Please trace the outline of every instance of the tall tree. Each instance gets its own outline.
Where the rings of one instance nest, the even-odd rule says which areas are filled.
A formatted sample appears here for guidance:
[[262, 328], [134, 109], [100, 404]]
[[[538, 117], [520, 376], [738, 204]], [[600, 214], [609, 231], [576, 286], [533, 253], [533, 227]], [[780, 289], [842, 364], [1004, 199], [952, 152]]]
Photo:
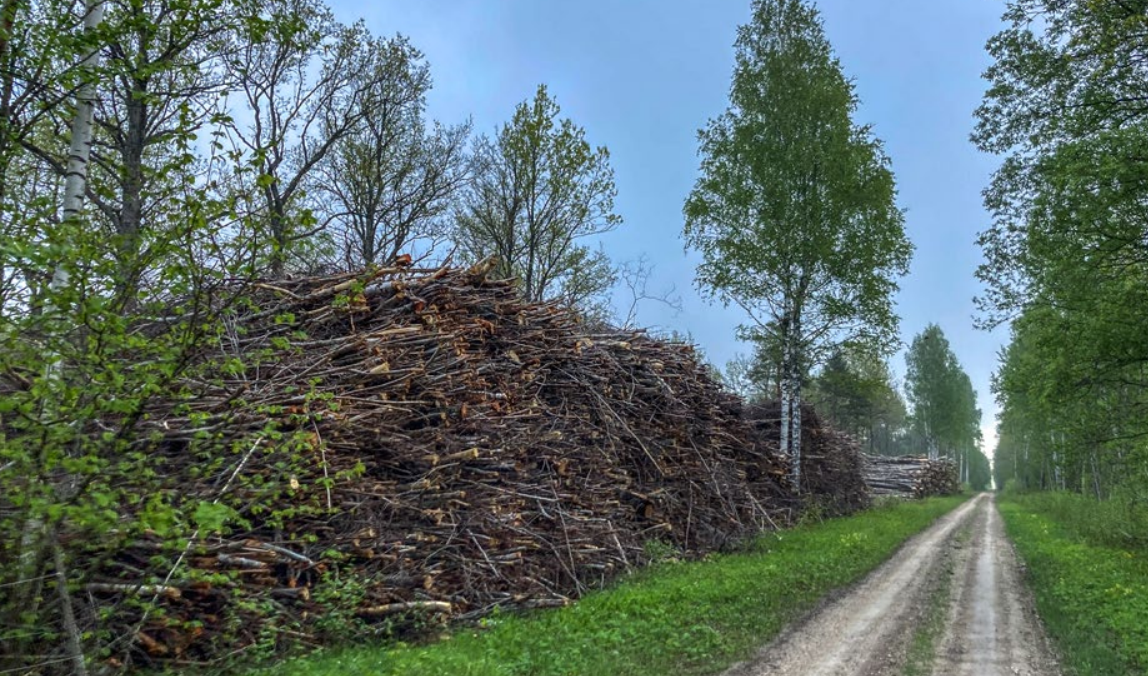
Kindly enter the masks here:
[[958, 461], [962, 480], [968, 480], [972, 459], [979, 453], [981, 410], [977, 408], [976, 395], [969, 377], [964, 370], [939, 326], [930, 324], [914, 338], [906, 354], [907, 370], [905, 384], [907, 398], [912, 410], [910, 419], [919, 439], [924, 441], [926, 454], [933, 458], [946, 456]]
[[325, 161], [316, 166], [312, 191], [320, 197], [319, 212], [336, 242], [344, 265], [353, 268], [391, 260], [415, 240], [435, 237], [446, 229], [442, 221], [468, 178], [467, 151], [470, 123], [449, 127], [436, 124], [429, 130], [424, 117], [426, 94], [431, 86], [429, 68], [408, 42], [399, 38], [384, 47], [394, 54], [380, 62], [394, 71], [385, 77], [369, 76], [372, 87], [360, 101], [364, 111], [360, 125], [337, 141]]
[[519, 104], [510, 122], [499, 128], [494, 138], [479, 138], [475, 150], [475, 179], [458, 214], [458, 241], [469, 258], [480, 259], [493, 255], [498, 259], [497, 273], [518, 279], [523, 295], [532, 300], [559, 299], [582, 308], [599, 299], [616, 280], [616, 271], [604, 252], [581, 242], [615, 228], [623, 220], [614, 212], [615, 184], [606, 147], [593, 148], [585, 139], [585, 132], [568, 118], [560, 118], [560, 108], [542, 84], [532, 100]]
[[750, 336], [767, 336], [781, 346], [782, 447], [793, 456], [794, 483], [800, 485], [800, 410], [802, 383], [810, 368], [835, 345], [853, 341], [886, 347], [894, 341], [897, 318], [891, 306], [897, 277], [906, 273], [912, 249], [905, 235], [889, 161], [870, 128], [851, 121], [858, 104], [851, 82], [845, 77], [827, 39], [817, 10], [803, 0], [756, 0], [751, 22], [738, 30], [730, 109], [700, 132], [701, 176], [686, 202], [684, 237], [704, 258], [696, 273], [699, 285], [725, 303], [736, 303], [748, 313], [751, 322], [742, 330]]
[[144, 273], [158, 263], [149, 249], [157, 227], [171, 222], [173, 214], [163, 212], [196, 181], [196, 156], [190, 150], [200, 132], [222, 114], [221, 97], [228, 85], [222, 58], [233, 46], [233, 35], [247, 9], [243, 3], [230, 0], [126, 2], [122, 0], [107, 0], [107, 81], [101, 83], [93, 158], [93, 182], [88, 197], [107, 222], [112, 250], [125, 274], [119, 275], [123, 293], [130, 302]]
[[330, 10], [316, 0], [266, 0], [259, 18], [250, 22], [241, 38], [241, 47], [229, 61], [229, 68], [238, 81], [240, 97], [248, 109], [246, 119], [238, 117], [231, 131], [240, 155], [250, 159], [257, 168], [258, 197], [255, 208], [264, 222], [267, 267], [274, 276], [285, 272], [295, 248], [324, 229], [315, 223], [304, 197], [317, 169], [341, 141], [356, 132], [378, 104], [398, 109], [417, 102], [423, 90], [409, 85], [419, 55], [402, 37], [388, 39], [372, 37], [361, 23], [349, 27], [336, 22]]

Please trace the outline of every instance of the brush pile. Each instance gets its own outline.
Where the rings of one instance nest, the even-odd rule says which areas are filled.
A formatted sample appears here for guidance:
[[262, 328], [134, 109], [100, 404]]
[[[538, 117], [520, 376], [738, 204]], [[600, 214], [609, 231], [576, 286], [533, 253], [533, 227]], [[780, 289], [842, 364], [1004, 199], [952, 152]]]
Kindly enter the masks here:
[[[850, 436], [824, 424], [811, 406], [804, 403], [801, 407], [802, 451], [801, 492], [808, 504], [814, 504], [827, 515], [846, 515], [869, 506], [870, 495], [862, 478], [862, 451], [859, 443]], [[778, 446], [781, 411], [780, 403], [775, 401], [747, 407], [747, 416], [753, 424], [755, 443], [775, 450]]]
[[[229, 528], [190, 544], [176, 580], [163, 582], [175, 556], [144, 536], [118, 551], [87, 582], [86, 593], [105, 604], [141, 597], [162, 599], [163, 617], [131, 611], [132, 604], [118, 604], [119, 630], [134, 631], [137, 660], [203, 660], [265, 640], [269, 606], [282, 635], [317, 644], [334, 580], [353, 581], [348, 612], [360, 621], [395, 627], [432, 616], [466, 619], [501, 608], [558, 606], [646, 558], [653, 542], [687, 555], [722, 549], [755, 532], [788, 524], [800, 503], [786, 485], [787, 464], [776, 453], [776, 437], [747, 420], [740, 400], [715, 383], [689, 346], [652, 340], [641, 333], [588, 327], [576, 315], [555, 305], [525, 303], [509, 281], [487, 280], [482, 269], [422, 271], [389, 269], [363, 277], [344, 276], [283, 281], [262, 285], [251, 307], [228, 321], [231, 329], [177, 402], [158, 403], [147, 413], [147, 439], [189, 505], [217, 502], [236, 511]], [[807, 470], [817, 490], [832, 494], [851, 461]], [[202, 467], [197, 461], [206, 445], [235, 449], [227, 462]], [[836, 448], [822, 443], [820, 459]], [[822, 437], [810, 430], [814, 450]]]
[[876, 496], [893, 496], [907, 498], [922, 498], [931, 496], [956, 494], [960, 490], [956, 463], [948, 458], [932, 459], [922, 456], [881, 456], [865, 454], [863, 464], [863, 475], [871, 493]]

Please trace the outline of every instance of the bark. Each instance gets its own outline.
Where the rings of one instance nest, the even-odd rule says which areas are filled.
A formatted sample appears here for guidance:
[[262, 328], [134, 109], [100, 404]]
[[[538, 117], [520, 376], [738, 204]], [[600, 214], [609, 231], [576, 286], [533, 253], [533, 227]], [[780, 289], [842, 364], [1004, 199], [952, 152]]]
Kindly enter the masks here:
[[144, 155], [148, 142], [146, 129], [148, 121], [148, 110], [145, 98], [148, 94], [147, 81], [135, 78], [132, 82], [132, 90], [126, 102], [127, 132], [121, 156], [123, 162], [122, 193], [122, 204], [116, 225], [118, 266], [120, 277], [119, 286], [122, 293], [128, 298], [134, 297], [138, 281], [138, 262], [143, 213]]
[[801, 487], [801, 463], [802, 459], [801, 434], [801, 379], [799, 373], [794, 373], [793, 392], [791, 397], [792, 415], [792, 426], [791, 437], [793, 465], [794, 490], [800, 493]]
[[[18, 8], [19, 0], [4, 0], [0, 7], [0, 63], [6, 63], [11, 42], [11, 38], [14, 27], [16, 12]], [[0, 117], [0, 125], [4, 124], [4, 119]]]
[[[789, 376], [789, 370], [791, 363], [789, 352], [790, 348], [788, 336], [783, 336], [781, 376], [779, 380], [781, 407], [780, 436], [779, 443], [782, 454], [791, 454], [791, 443], [790, 439], [791, 425], [791, 380]], [[799, 464], [795, 462], [791, 464], [792, 468], [791, 472], [795, 491], [799, 490]]]
[[82, 644], [82, 636], [77, 623], [68, 586], [64, 555], [57, 539], [53, 535], [52, 543], [56, 588], [61, 607], [61, 618], [65, 637], [66, 651], [73, 666], [73, 673], [77, 676], [88, 676]]
[[[14, 88], [14, 76], [11, 71], [11, 42], [19, 0], [4, 0], [0, 6], [0, 205], [6, 197], [8, 160], [7, 154], [10, 148], [11, 104]], [[0, 265], [0, 283], [4, 277], [4, 268]]]
[[800, 343], [801, 331], [801, 317], [799, 312], [795, 312], [791, 328], [790, 338], [791, 346], [789, 350], [790, 361], [789, 374], [791, 395], [790, 402], [792, 409], [790, 438], [794, 485], [795, 492], [801, 493], [801, 463], [802, 459], [801, 436], [801, 408], [803, 365], [804, 354]]
[[1097, 454], [1094, 449], [1090, 454], [1091, 471], [1095, 496], [1098, 501], [1102, 500], [1102, 493], [1100, 481], [1100, 476], [1097, 458]]
[[781, 391], [781, 404], [780, 447], [782, 452], [791, 457], [791, 478], [795, 492], [800, 492], [801, 478], [801, 374], [800, 320], [797, 312], [791, 312], [781, 323], [782, 357], [780, 385]]
[[[65, 189], [63, 201], [63, 219], [67, 220], [77, 217], [82, 209], [86, 188], [92, 136], [92, 123], [96, 93], [92, 72], [99, 66], [100, 51], [94, 44], [85, 55], [80, 65], [80, 70], [85, 78], [78, 89], [76, 97], [76, 112], [71, 129], [71, 140], [65, 177]], [[102, 22], [105, 6], [103, 0], [87, 0], [83, 29], [86, 34], [94, 32]]]

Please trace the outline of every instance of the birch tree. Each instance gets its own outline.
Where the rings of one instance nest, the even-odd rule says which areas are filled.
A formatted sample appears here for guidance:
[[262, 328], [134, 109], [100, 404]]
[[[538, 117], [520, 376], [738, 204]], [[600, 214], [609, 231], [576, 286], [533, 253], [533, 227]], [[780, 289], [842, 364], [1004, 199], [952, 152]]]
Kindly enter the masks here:
[[977, 407], [976, 393], [969, 378], [939, 326], [930, 324], [914, 338], [906, 354], [907, 369], [905, 387], [908, 401], [912, 408], [911, 421], [919, 439], [924, 441], [926, 451], [930, 458], [949, 457], [958, 462], [961, 481], [968, 481], [972, 467], [979, 454], [981, 412]]
[[870, 128], [851, 121], [859, 102], [826, 37], [818, 12], [803, 0], [757, 0], [750, 23], [739, 28], [729, 109], [700, 132], [701, 175], [685, 204], [684, 238], [704, 258], [696, 273], [699, 287], [724, 303], [739, 305], [749, 316], [743, 331], [748, 337], [773, 341], [781, 347], [781, 447], [793, 457], [793, 483], [800, 487], [800, 408], [803, 382], [809, 370], [834, 345], [859, 340], [885, 349], [894, 341], [897, 319], [891, 305], [897, 277], [906, 273], [912, 247], [905, 236], [890, 162]]

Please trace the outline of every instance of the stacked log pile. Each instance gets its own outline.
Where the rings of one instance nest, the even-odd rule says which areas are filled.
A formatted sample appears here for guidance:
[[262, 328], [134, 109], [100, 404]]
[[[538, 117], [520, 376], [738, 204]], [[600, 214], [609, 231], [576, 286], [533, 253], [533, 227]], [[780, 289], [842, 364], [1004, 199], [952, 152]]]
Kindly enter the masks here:
[[[788, 523], [799, 503], [785, 484], [786, 464], [743, 414], [741, 401], [715, 384], [688, 345], [655, 341], [638, 332], [588, 328], [576, 315], [555, 305], [524, 303], [508, 281], [487, 280], [481, 270], [376, 270], [368, 279], [345, 276], [267, 283], [196, 377], [188, 379], [182, 401], [158, 404], [146, 413], [149, 445], [190, 505], [209, 500], [232, 506], [249, 525], [195, 541], [181, 561], [199, 573], [156, 586], [172, 565], [145, 536], [125, 547], [87, 583], [90, 596], [106, 605], [129, 596], [154, 595], [164, 602], [163, 620], [120, 607], [116, 620], [135, 633], [136, 659], [204, 659], [257, 642], [268, 620], [234, 598], [269, 600], [291, 635], [317, 642], [312, 623], [324, 610], [316, 601], [332, 578], [356, 580], [356, 617], [393, 622], [412, 611], [466, 619], [501, 608], [559, 606], [624, 569], [643, 562], [645, 543], [658, 539], [688, 554], [721, 549], [752, 533]], [[204, 469], [195, 458], [206, 443], [235, 449], [231, 461]], [[265, 518], [269, 491], [281, 509], [273, 523]], [[829, 462], [823, 476], [839, 477], [844, 468]]]
[[880, 456], [865, 454], [863, 464], [863, 479], [874, 496], [893, 496], [907, 498], [921, 498], [930, 496], [955, 494], [960, 490], [957, 466], [953, 460], [945, 458], [932, 459], [922, 456]]

